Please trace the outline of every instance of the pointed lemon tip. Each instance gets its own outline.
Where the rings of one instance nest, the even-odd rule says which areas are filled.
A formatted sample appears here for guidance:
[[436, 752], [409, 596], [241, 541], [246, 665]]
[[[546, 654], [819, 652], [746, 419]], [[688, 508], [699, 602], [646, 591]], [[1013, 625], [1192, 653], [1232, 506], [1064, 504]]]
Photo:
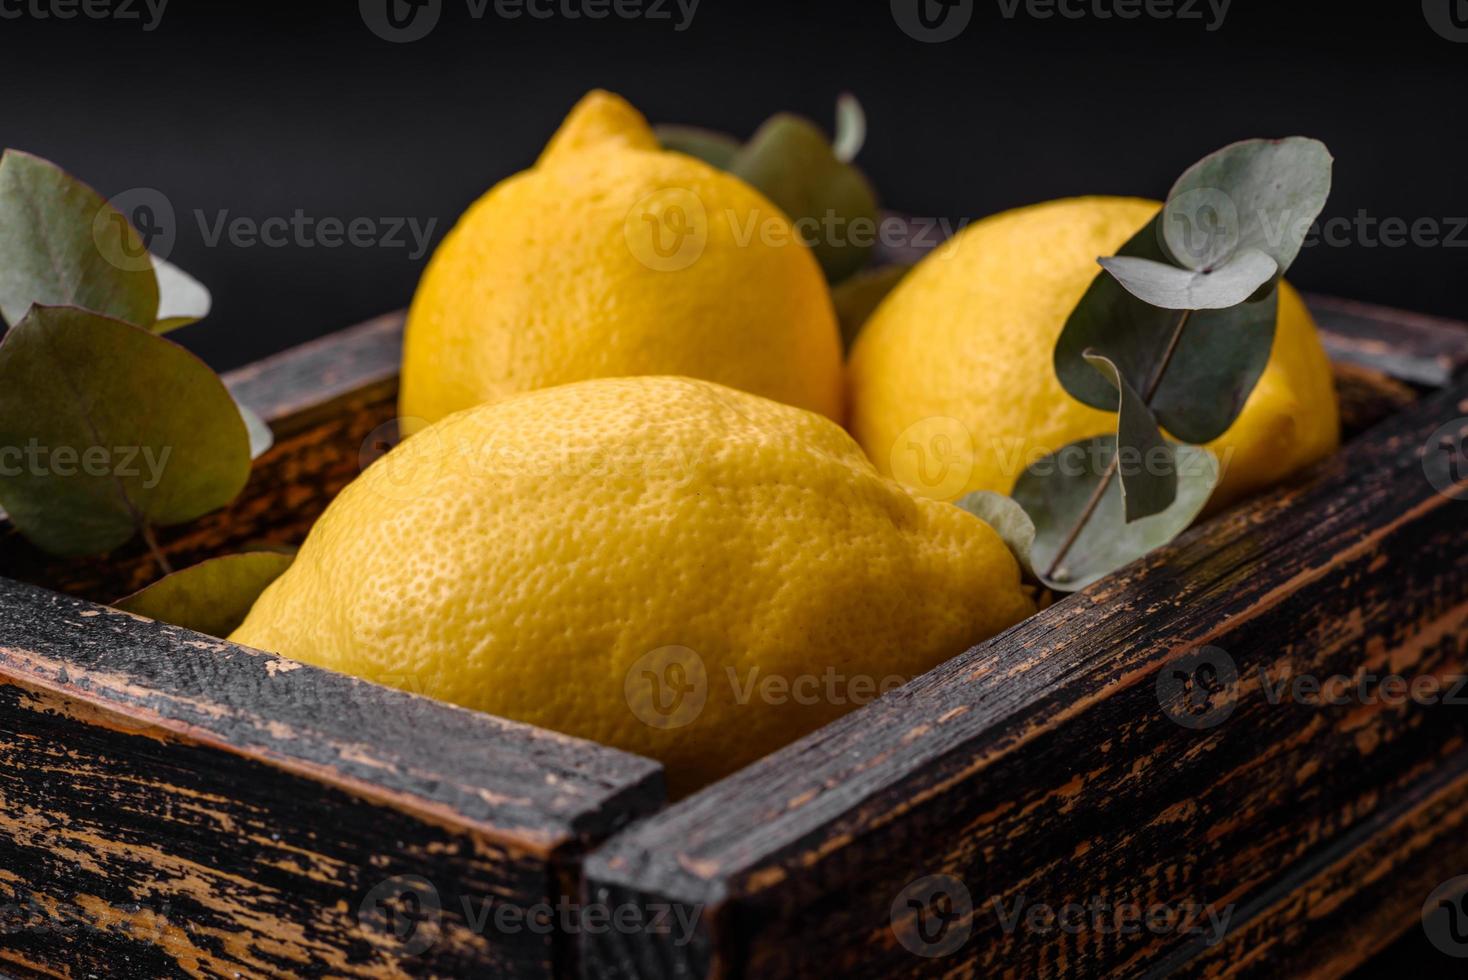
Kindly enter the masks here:
[[647, 121], [639, 111], [619, 95], [597, 88], [584, 95], [572, 109], [540, 155], [536, 166], [545, 166], [595, 147], [617, 146], [630, 149], [657, 150], [659, 143]]

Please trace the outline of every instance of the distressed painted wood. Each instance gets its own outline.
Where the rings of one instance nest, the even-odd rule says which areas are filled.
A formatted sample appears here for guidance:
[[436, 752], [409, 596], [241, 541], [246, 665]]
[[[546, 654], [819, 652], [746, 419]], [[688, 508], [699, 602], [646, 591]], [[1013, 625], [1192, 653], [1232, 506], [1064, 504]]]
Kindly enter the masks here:
[[[701, 916], [692, 942], [650, 932], [582, 937], [586, 977], [1088, 977], [1341, 975], [1413, 924], [1433, 886], [1468, 869], [1468, 683], [1468, 459], [1468, 383], [1459, 382], [1368, 431], [1298, 486], [1280, 489], [1196, 528], [1182, 539], [888, 695], [615, 837], [587, 860], [585, 886], [589, 901], [676, 905]], [[1045, 913], [1072, 905], [1146, 908], [1210, 910], [1228, 923], [1218, 944], [1181, 930], [1047, 929]], [[1398, 702], [1390, 691], [1332, 706], [1273, 692], [1293, 678], [1365, 675], [1441, 679], [1438, 704]]]
[[1416, 400], [1417, 392], [1412, 386], [1374, 369], [1347, 362], [1335, 362], [1333, 368], [1343, 438], [1349, 439], [1362, 433], [1375, 424], [1402, 410]]
[[[0, 964], [73, 976], [373, 977], [419, 975], [568, 976], [574, 951], [555, 929], [485, 926], [480, 917], [506, 904], [523, 914], [538, 914], [573, 896], [582, 851], [663, 799], [660, 767], [634, 756], [302, 665], [25, 585], [0, 581]], [[404, 891], [414, 892], [422, 911], [411, 927]]]
[[[1373, 368], [1408, 382], [1428, 387], [1443, 387], [1468, 368], [1468, 349], [1461, 341], [1463, 324], [1442, 318], [1395, 310], [1350, 300], [1313, 295], [1306, 298], [1312, 312], [1323, 328], [1325, 345], [1334, 361], [1357, 364]], [[1391, 323], [1390, 332], [1383, 332], [1383, 323]]]

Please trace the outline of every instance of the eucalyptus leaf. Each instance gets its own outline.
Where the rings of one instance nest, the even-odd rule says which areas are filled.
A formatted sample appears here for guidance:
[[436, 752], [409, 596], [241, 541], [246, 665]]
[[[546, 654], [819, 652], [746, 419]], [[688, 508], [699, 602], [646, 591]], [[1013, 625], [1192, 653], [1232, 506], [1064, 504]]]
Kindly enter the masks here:
[[832, 298], [845, 348], [849, 350], [867, 320], [885, 298], [907, 274], [912, 266], [894, 264], [867, 269], [850, 276], [832, 288]]
[[144, 526], [181, 523], [226, 505], [244, 488], [250, 469], [248, 432], [235, 403], [217, 376], [190, 352], [148, 330], [77, 308], [37, 306], [0, 341], [0, 502], [18, 529], [39, 547], [62, 556], [101, 553], [123, 544]]
[[[1238, 416], [1269, 360], [1277, 313], [1277, 289], [1270, 289], [1264, 297], [1223, 310], [1202, 310], [1192, 313], [1168, 368], [1149, 403], [1155, 419], [1174, 438], [1201, 445], [1221, 435]], [[1054, 349], [1054, 369], [1063, 387], [1075, 398], [1098, 409], [1113, 411], [1116, 404], [1116, 391], [1083, 357], [1088, 347], [1107, 356], [1136, 390], [1145, 391], [1162, 360], [1180, 313], [1156, 307], [1130, 294], [1109, 274], [1101, 270], [1070, 315]], [[1161, 243], [1158, 215], [1118, 250], [1118, 255], [1168, 262]]]
[[260, 594], [292, 564], [294, 555], [261, 551], [235, 554], [214, 558], [170, 574], [143, 589], [113, 603], [114, 608], [224, 639], [240, 626]]
[[740, 148], [740, 142], [730, 135], [697, 127], [677, 125], [660, 125], [653, 128], [662, 148], [692, 156], [722, 170], [727, 170]]
[[254, 411], [236, 400], [236, 406], [247, 429], [250, 455], [251, 459], [257, 459], [270, 449], [274, 443], [273, 429]]
[[1081, 589], [1173, 539], [1191, 524], [1206, 503], [1218, 478], [1218, 463], [1211, 453], [1199, 446], [1175, 445], [1177, 493], [1173, 503], [1161, 512], [1129, 523], [1125, 521], [1120, 482], [1112, 478], [1091, 518], [1084, 525], [1053, 577], [1045, 574], [1081, 516], [1116, 452], [1116, 436], [1105, 434], [1073, 443], [1031, 465], [1018, 479], [1011, 494], [1034, 522], [1036, 533], [1031, 559], [1042, 583], [1061, 592]]
[[146, 325], [154, 323], [159, 305], [158, 286], [146, 247], [129, 221], [98, 193], [48, 161], [20, 151], [6, 150], [0, 158], [0, 316], [14, 327], [32, 305], [75, 306], [134, 324]]
[[852, 93], [843, 93], [837, 99], [836, 112], [835, 135], [832, 142], [833, 153], [840, 162], [849, 163], [854, 160], [865, 143], [867, 127], [865, 113], [858, 99]]
[[1330, 192], [1332, 157], [1322, 142], [1304, 137], [1281, 139], [1251, 139], [1226, 146], [1189, 167], [1171, 188], [1164, 212], [1162, 229], [1167, 249], [1180, 265], [1196, 270], [1212, 268], [1244, 250], [1257, 249], [1271, 256], [1283, 276], [1297, 255], [1312, 223], [1321, 211]]
[[176, 266], [156, 256], [152, 256], [151, 260], [156, 274], [159, 296], [156, 318], [151, 327], [154, 333], [163, 333], [198, 321], [207, 316], [211, 308], [212, 300], [207, 288]]
[[1177, 494], [1177, 477], [1172, 447], [1163, 436], [1143, 399], [1108, 358], [1093, 351], [1084, 354], [1088, 362], [1118, 391], [1118, 424], [1116, 438], [1120, 459], [1117, 469], [1123, 503], [1124, 519], [1129, 523], [1161, 512], [1171, 505]]
[[1023, 508], [1012, 498], [990, 491], [974, 491], [955, 501], [956, 506], [979, 518], [991, 526], [1010, 550], [1026, 574], [1037, 578], [1032, 559], [1032, 552], [1036, 535], [1035, 525]]
[[1132, 295], [1153, 306], [1177, 310], [1225, 309], [1247, 301], [1261, 287], [1271, 280], [1278, 267], [1269, 255], [1256, 249], [1245, 249], [1211, 270], [1189, 270], [1144, 258], [1121, 256], [1099, 258], [1099, 264]]
[[734, 157], [727, 169], [764, 193], [794, 223], [798, 235], [811, 246], [829, 281], [838, 282], [865, 266], [874, 246], [878, 222], [877, 200], [868, 180], [855, 167], [838, 159], [823, 132], [809, 121], [783, 112], [766, 121]]

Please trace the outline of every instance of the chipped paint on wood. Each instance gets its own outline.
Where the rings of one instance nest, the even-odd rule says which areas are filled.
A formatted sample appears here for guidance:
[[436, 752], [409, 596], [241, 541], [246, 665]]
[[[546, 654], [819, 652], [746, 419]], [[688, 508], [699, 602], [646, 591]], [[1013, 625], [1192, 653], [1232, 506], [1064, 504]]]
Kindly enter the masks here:
[[[655, 764], [307, 667], [271, 671], [272, 656], [224, 644], [203, 653], [186, 641], [187, 632], [99, 610], [87, 641], [57, 631], [84, 602], [0, 581], [0, 869], [0, 906], [36, 907], [47, 926], [23, 932], [0, 949], [0, 961], [35, 970], [103, 969], [123, 956], [145, 976], [213, 974], [391, 976], [404, 966], [392, 940], [358, 922], [357, 908], [374, 885], [399, 874], [428, 876], [449, 901], [488, 897], [526, 909], [566, 894], [566, 868], [586, 844], [657, 804], [661, 790]], [[443, 935], [420, 966], [498, 971], [505, 976], [547, 976], [569, 969], [564, 942], [538, 934], [486, 937], [445, 909]], [[126, 930], [118, 924], [151, 919], [171, 922], [170, 929]], [[53, 924], [74, 919], [83, 924], [64, 932]]]

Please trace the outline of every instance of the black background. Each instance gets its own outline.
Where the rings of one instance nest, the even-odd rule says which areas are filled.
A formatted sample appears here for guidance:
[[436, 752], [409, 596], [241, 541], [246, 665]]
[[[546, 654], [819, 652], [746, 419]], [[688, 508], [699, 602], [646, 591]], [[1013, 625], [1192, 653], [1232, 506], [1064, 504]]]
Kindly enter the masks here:
[[[1437, 220], [1445, 236], [1455, 216], [1468, 215], [1463, 170], [1467, 147], [1468, 44], [1449, 41], [1431, 29], [1417, 0], [1355, 5], [1234, 0], [1217, 30], [1203, 2], [1200, 19], [1041, 18], [1003, 15], [999, 0], [974, 0], [970, 25], [953, 41], [923, 44], [898, 29], [887, 0], [828, 4], [702, 0], [685, 30], [669, 0], [670, 19], [604, 19], [471, 17], [466, 0], [445, 0], [438, 26], [421, 41], [394, 45], [369, 32], [354, 0], [237, 3], [172, 0], [151, 32], [138, 20], [0, 18], [0, 54], [5, 72], [0, 118], [4, 143], [51, 158], [111, 196], [138, 186], [159, 189], [174, 207], [177, 238], [170, 257], [212, 287], [216, 311], [206, 322], [174, 335], [219, 368], [228, 368], [407, 303], [423, 264], [404, 247], [209, 246], [199, 224], [229, 218], [413, 218], [442, 235], [468, 203], [499, 179], [529, 164], [568, 107], [591, 86], [619, 90], [654, 120], [699, 123], [746, 135], [774, 110], [795, 109], [829, 126], [835, 95], [847, 88], [861, 97], [870, 118], [869, 141], [860, 159], [888, 206], [922, 215], [971, 218], [1025, 203], [1083, 193], [1163, 195], [1181, 168], [1224, 142], [1251, 136], [1303, 133], [1325, 140], [1336, 157], [1335, 188], [1326, 216]], [[1466, 227], [1455, 246], [1317, 245], [1298, 259], [1291, 277], [1305, 288], [1452, 316], [1468, 316]], [[4, 10], [55, 0], [0, 0]], [[1098, 0], [1069, 0], [1086, 12]]]
[[[5, 144], [49, 157], [110, 196], [137, 187], [155, 188], [174, 208], [176, 240], [170, 257], [213, 289], [216, 310], [207, 321], [173, 335], [222, 370], [408, 303], [423, 263], [405, 247], [209, 245], [199, 223], [229, 218], [412, 218], [442, 235], [462, 209], [495, 181], [529, 164], [568, 107], [592, 86], [620, 91], [655, 121], [696, 123], [746, 135], [774, 110], [796, 110], [828, 125], [835, 96], [848, 88], [865, 104], [871, 128], [861, 161], [888, 206], [922, 215], [970, 218], [1045, 199], [1085, 193], [1164, 195], [1172, 178], [1199, 156], [1237, 138], [1301, 133], [1324, 139], [1336, 156], [1335, 189], [1325, 217], [1433, 220], [1445, 237], [1468, 212], [1464, 178], [1468, 48], [1433, 31], [1418, 0], [1350, 4], [1234, 0], [1216, 31], [1205, 3], [1199, 19], [1098, 17], [1094, 0], [1070, 1], [1083, 18], [1004, 16], [998, 0], [974, 0], [971, 24], [953, 41], [923, 44], [898, 29], [887, 0], [825, 3], [701, 0], [685, 30], [671, 4], [669, 19], [496, 17], [471, 18], [465, 0], [444, 0], [439, 24], [424, 40], [395, 45], [372, 34], [353, 0], [235, 3], [173, 0], [150, 32], [141, 20], [37, 17], [26, 8], [44, 0], [0, 0], [0, 40], [0, 133]], [[1309, 247], [1291, 277], [1307, 289], [1468, 318], [1468, 227], [1454, 244], [1389, 247], [1358, 233], [1349, 245]], [[1416, 960], [1419, 976], [1446, 975], [1456, 964], [1427, 948], [1416, 931], [1371, 973]]]

